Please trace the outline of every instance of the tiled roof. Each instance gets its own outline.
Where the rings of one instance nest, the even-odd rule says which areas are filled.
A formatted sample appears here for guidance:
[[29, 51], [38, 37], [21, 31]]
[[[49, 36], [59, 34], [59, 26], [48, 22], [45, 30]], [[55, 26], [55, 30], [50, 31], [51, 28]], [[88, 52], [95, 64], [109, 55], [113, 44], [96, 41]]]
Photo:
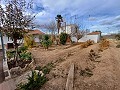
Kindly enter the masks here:
[[92, 32], [88, 34], [86, 35], [98, 35], [102, 33], [100, 32]]
[[37, 35], [35, 34], [40, 34], [41, 35], [46, 33], [41, 32], [43, 31], [37, 30], [32, 30], [31, 32], [30, 30], [28, 34]]

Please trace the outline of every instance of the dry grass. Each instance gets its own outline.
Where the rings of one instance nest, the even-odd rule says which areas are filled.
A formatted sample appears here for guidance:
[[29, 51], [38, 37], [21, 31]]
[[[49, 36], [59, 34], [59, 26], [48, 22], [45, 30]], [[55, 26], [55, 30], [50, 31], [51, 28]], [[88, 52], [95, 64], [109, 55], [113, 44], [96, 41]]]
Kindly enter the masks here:
[[89, 46], [94, 44], [94, 41], [92, 40], [88, 40], [80, 46], [82, 47], [80, 48], [87, 48]]
[[104, 39], [102, 39], [99, 45], [99, 51], [102, 51], [109, 48], [110, 44], [110, 42], [108, 40]]

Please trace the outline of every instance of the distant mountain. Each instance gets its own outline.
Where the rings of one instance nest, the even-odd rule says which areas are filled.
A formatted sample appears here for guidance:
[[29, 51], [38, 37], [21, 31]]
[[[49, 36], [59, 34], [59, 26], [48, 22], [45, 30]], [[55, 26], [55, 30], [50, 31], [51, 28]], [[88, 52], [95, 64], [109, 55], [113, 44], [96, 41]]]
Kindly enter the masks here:
[[106, 39], [115, 39], [115, 36], [118, 34], [111, 34], [109, 35], [103, 35], [102, 37]]

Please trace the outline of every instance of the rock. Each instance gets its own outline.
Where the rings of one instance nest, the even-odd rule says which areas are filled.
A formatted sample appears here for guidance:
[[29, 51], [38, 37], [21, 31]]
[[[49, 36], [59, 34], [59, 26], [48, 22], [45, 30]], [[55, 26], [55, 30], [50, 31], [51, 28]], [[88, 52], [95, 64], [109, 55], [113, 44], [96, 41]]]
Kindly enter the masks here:
[[44, 73], [42, 71], [38, 72], [42, 75], [40, 76], [44, 76]]
[[16, 68], [11, 68], [10, 71], [11, 77], [15, 77], [20, 75], [22, 72], [21, 68], [19, 67], [14, 67]]

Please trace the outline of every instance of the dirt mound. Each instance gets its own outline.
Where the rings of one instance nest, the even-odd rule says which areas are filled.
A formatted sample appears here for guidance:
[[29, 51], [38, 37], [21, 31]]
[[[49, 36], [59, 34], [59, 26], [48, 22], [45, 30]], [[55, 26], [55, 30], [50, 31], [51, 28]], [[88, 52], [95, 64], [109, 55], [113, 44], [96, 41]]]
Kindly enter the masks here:
[[[74, 89], [77, 90], [119, 90], [120, 86], [120, 68], [119, 70], [120, 64], [120, 57], [119, 52], [120, 54], [120, 49], [116, 48], [116, 47], [115, 43], [110, 42], [110, 47], [102, 52], [100, 52], [98, 51], [99, 47], [99, 44], [95, 44], [87, 48], [81, 49], [79, 44], [73, 47], [65, 48], [52, 48], [52, 50], [44, 51], [46, 50], [40, 49], [32, 50], [32, 52], [35, 58], [37, 58], [37, 63], [42, 66], [43, 64], [43, 66], [50, 62], [52, 62], [59, 61], [54, 68], [53, 68], [48, 76], [49, 80], [43, 87], [41, 90], [63, 90], [65, 89], [65, 85], [67, 78], [67, 76], [71, 63], [74, 63], [75, 65], [75, 74]], [[98, 58], [100, 62], [91, 61], [89, 58], [89, 54], [91, 49], [95, 51], [93, 52], [99, 53], [101, 57], [99, 58]], [[93, 75], [91, 76], [84, 76], [80, 75], [81, 70], [86, 70], [84, 69], [89, 68], [92, 72]], [[49, 89], [44, 89], [47, 88]]]

